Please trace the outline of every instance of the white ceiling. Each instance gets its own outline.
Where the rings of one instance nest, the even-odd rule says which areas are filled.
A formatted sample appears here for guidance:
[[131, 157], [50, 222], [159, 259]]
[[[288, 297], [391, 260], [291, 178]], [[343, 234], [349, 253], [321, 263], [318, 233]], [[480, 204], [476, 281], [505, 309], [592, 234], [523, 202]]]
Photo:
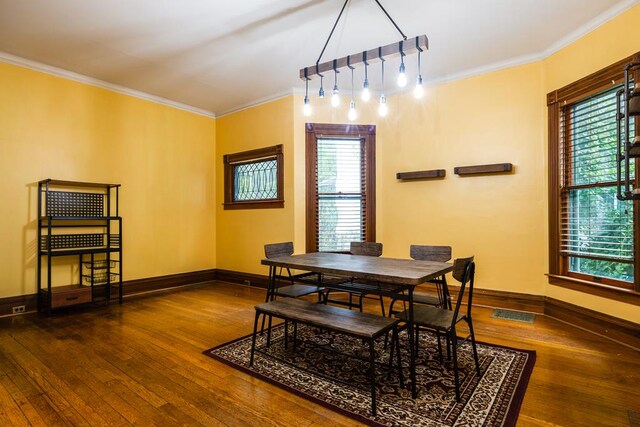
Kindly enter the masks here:
[[[303, 88], [303, 82], [298, 77], [298, 69], [314, 64], [344, 0], [108, 0], [0, 0], [0, 51], [13, 55], [169, 100], [219, 115]], [[380, 0], [408, 38], [425, 33], [430, 41], [430, 49], [422, 63], [426, 81], [445, 81], [542, 58], [639, 2], [629, 0]], [[373, 0], [351, 0], [322, 60], [328, 60], [399, 41], [401, 37]], [[339, 81], [343, 90], [350, 86], [348, 73], [342, 72]], [[378, 85], [377, 63], [370, 77], [374, 88]], [[414, 55], [407, 60], [415, 77]], [[362, 80], [362, 69], [356, 69], [358, 83]], [[334, 84], [331, 76], [325, 87]], [[314, 93], [318, 86], [315, 80], [312, 84]], [[387, 70], [398, 66], [392, 62]]]

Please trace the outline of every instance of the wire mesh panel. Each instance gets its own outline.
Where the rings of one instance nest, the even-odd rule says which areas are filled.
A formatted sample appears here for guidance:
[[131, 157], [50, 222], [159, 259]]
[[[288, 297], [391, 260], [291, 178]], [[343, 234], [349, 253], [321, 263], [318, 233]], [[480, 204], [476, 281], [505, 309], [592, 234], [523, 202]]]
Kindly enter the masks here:
[[94, 193], [71, 192], [61, 191], [48, 191], [46, 199], [46, 216], [53, 216], [82, 217], [86, 216], [99, 217], [104, 216], [104, 194]]
[[48, 248], [48, 243], [50, 238], [51, 244], [51, 250], [96, 247], [100, 247], [105, 245], [105, 234], [100, 233], [98, 234], [65, 234], [46, 236], [42, 236], [41, 241], [41, 250], [46, 251]]
[[276, 159], [270, 159], [261, 161], [235, 165], [234, 168], [234, 187], [233, 201], [260, 200], [277, 199], [277, 163]]

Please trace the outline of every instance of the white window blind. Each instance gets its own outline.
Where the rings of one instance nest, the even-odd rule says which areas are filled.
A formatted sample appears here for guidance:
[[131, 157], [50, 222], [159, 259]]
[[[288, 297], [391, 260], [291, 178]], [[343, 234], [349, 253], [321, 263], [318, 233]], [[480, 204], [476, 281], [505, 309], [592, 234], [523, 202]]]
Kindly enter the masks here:
[[617, 144], [616, 121], [616, 91], [621, 87], [616, 87], [563, 108], [560, 122], [561, 148], [561, 253], [568, 258], [569, 271], [589, 275], [633, 282], [634, 245], [633, 236], [633, 207], [631, 201], [619, 201], [616, 196], [616, 162]]
[[318, 251], [349, 251], [351, 241], [365, 241], [366, 212], [365, 145], [361, 139], [331, 139], [317, 138], [317, 219], [316, 228], [318, 247]]

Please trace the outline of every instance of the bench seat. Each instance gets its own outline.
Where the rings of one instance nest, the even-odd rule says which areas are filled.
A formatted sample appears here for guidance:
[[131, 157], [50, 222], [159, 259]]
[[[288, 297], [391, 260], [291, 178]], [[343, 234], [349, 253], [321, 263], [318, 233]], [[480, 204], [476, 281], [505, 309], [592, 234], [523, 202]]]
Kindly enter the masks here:
[[[376, 384], [374, 343], [375, 339], [389, 332], [393, 333], [393, 342], [389, 360], [390, 370], [392, 365], [394, 346], [395, 348], [400, 384], [403, 385], [397, 324], [401, 321], [396, 318], [385, 317], [311, 302], [297, 299], [285, 298], [264, 303], [255, 306], [256, 311], [249, 367], [253, 366], [254, 356], [256, 349], [256, 337], [258, 333], [258, 320], [260, 315], [269, 316], [269, 326], [273, 317], [294, 322], [294, 332], [296, 323], [300, 323], [325, 330], [355, 337], [360, 339], [368, 345], [369, 351], [369, 370], [371, 394], [371, 413], [376, 416]], [[287, 344], [286, 336], [288, 327], [285, 321], [285, 348]], [[266, 346], [270, 346], [270, 339], [268, 334]], [[296, 338], [294, 333], [294, 351]], [[270, 334], [270, 327], [266, 333]]]

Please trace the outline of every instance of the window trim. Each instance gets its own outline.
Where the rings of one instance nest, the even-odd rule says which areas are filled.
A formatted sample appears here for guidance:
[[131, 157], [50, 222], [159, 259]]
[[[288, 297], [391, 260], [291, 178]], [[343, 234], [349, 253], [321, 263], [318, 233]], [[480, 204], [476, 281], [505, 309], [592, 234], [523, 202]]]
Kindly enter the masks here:
[[[640, 260], [637, 255], [634, 264], [634, 282], [631, 289], [611, 285], [606, 281], [584, 280], [584, 276], [572, 277], [564, 273], [567, 262], [560, 252], [561, 230], [560, 211], [561, 207], [560, 176], [560, 124], [562, 109], [565, 105], [574, 103], [619, 84], [623, 83], [624, 67], [627, 63], [640, 60], [640, 51], [577, 81], [547, 94], [548, 120], [548, 140], [549, 144], [548, 159], [549, 164], [548, 175], [549, 188], [548, 192], [549, 256], [549, 284], [554, 285], [636, 305], [640, 305]], [[634, 254], [640, 254], [640, 227], [637, 222], [640, 215], [640, 201], [636, 200], [633, 204], [634, 212]], [[636, 123], [636, 132], [640, 132], [640, 119]], [[640, 161], [636, 161], [636, 174], [640, 173], [638, 169]], [[636, 75], [636, 82], [640, 76]]]
[[365, 178], [366, 217], [365, 242], [375, 242], [376, 236], [376, 197], [375, 178], [376, 174], [375, 167], [375, 141], [376, 125], [355, 125], [306, 123], [305, 127], [306, 131], [305, 145], [306, 153], [306, 166], [305, 170], [306, 190], [306, 253], [316, 252], [318, 244], [315, 231], [317, 219], [317, 211], [315, 207], [317, 199], [317, 178], [316, 174], [317, 152], [317, 138], [357, 138], [364, 139], [365, 145], [365, 163], [367, 168]]
[[[251, 150], [225, 155], [223, 156], [224, 170], [224, 210], [253, 209], [284, 208], [284, 169], [283, 144]], [[276, 159], [277, 193], [276, 199], [251, 200], [233, 201], [234, 187], [234, 168], [235, 164], [243, 164], [266, 160], [272, 160]]]

